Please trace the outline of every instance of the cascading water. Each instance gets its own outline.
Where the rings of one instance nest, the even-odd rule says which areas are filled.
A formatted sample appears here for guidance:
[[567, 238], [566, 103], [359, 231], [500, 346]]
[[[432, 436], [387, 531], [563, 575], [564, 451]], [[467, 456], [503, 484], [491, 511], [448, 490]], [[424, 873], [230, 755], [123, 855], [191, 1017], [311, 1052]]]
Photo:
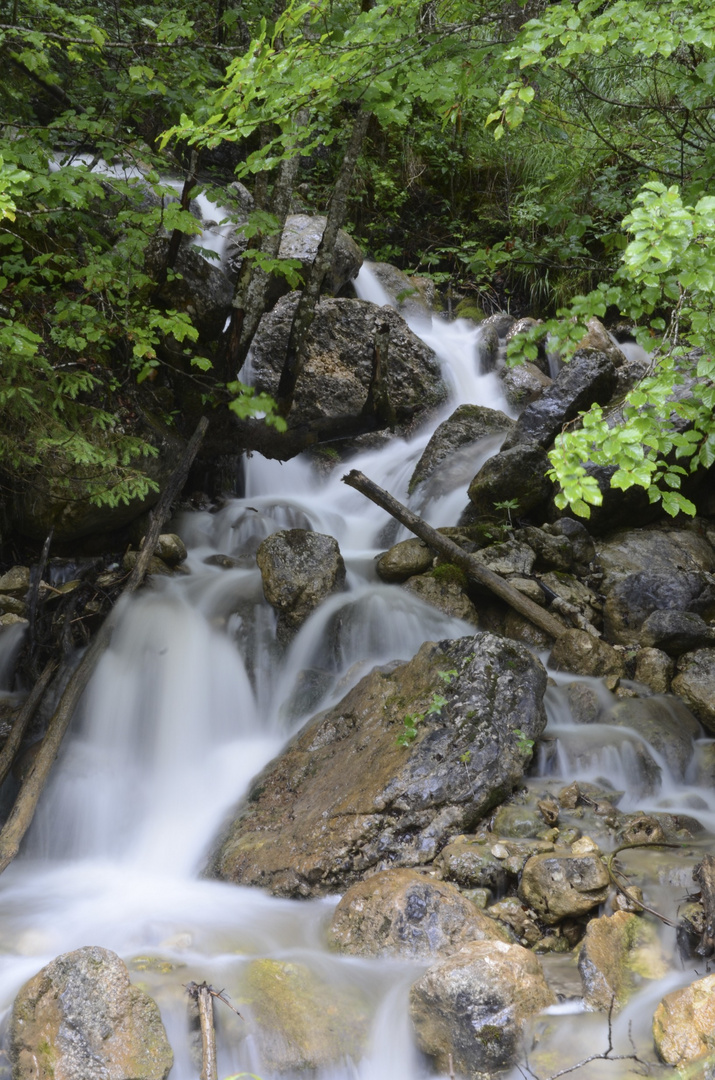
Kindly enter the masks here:
[[[4, 873], [0, 886], [0, 1003], [9, 1006], [20, 985], [56, 955], [84, 945], [100, 945], [118, 952], [159, 1002], [176, 1058], [171, 1080], [189, 1080], [195, 1076], [186, 1033], [184, 984], [193, 979], [232, 989], [245, 965], [257, 957], [300, 961], [327, 983], [361, 993], [372, 1005], [372, 1036], [366, 1057], [326, 1071], [331, 1080], [409, 1080], [429, 1072], [412, 1045], [406, 1006], [408, 987], [424, 965], [339, 957], [326, 952], [322, 938], [331, 903], [282, 901], [248, 889], [197, 879], [209, 843], [229, 808], [306, 715], [341, 696], [370, 665], [413, 655], [423, 641], [471, 634], [469, 625], [444, 616], [405, 591], [378, 583], [373, 566], [390, 519], [334, 477], [318, 478], [302, 459], [281, 465], [255, 457], [248, 462], [245, 499], [229, 501], [219, 512], [186, 514], [179, 527], [190, 549], [188, 576], [160, 580], [124, 606], [110, 651], [102, 658], [21, 857]], [[286, 527], [311, 528], [336, 537], [347, 565], [349, 592], [330, 598], [305, 624], [283, 658], [275, 651], [273, 614], [264, 600], [254, 554], [263, 537]], [[496, 377], [479, 375], [478, 331], [465, 322], [410, 321], [443, 360], [454, 398], [444, 416], [458, 403], [473, 402], [505, 409]], [[620, 729], [610, 760], [597, 760], [572, 739], [572, 722], [557, 688], [549, 693], [550, 731], [560, 746], [543, 768], [570, 780], [628, 768], [628, 748], [638, 739]], [[434, 524], [453, 523], [465, 501], [465, 482], [499, 443], [492, 438], [443, 478], [440, 490], [416, 492], [411, 504]], [[430, 432], [361, 455], [353, 464], [405, 501], [409, 477]], [[240, 1069], [270, 1075], [237, 1016], [221, 1015], [219, 1065], [221, 1077]], [[655, 754], [663, 781], [648, 798], [675, 798], [685, 786]], [[388, 299], [365, 270], [358, 281], [358, 294], [378, 302]], [[708, 828], [715, 826], [712, 794], [702, 793]], [[205, 562], [218, 553], [234, 558], [230, 570]], [[301, 674], [318, 671], [307, 698]], [[594, 730], [602, 745], [614, 745], [613, 733]], [[10, 641], [6, 632], [0, 657], [0, 680]], [[336, 618], [341, 621], [340, 648], [334, 648]]]

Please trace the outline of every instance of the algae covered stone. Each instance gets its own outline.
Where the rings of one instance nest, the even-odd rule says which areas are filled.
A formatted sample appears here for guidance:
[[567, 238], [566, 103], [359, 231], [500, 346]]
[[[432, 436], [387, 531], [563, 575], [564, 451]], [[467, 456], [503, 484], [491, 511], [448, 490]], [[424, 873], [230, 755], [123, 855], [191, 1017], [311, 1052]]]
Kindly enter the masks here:
[[22, 987], [15, 1000], [10, 1025], [10, 1050], [14, 1080], [126, 1080], [165, 1080], [174, 1062], [157, 1004], [143, 991], [130, 983], [126, 967], [116, 954], [100, 947], [85, 947], [56, 958]]
[[579, 970], [583, 983], [585, 1003], [589, 1009], [608, 1011], [613, 1003], [617, 1008], [624, 1004], [642, 981], [662, 978], [667, 974], [668, 966], [654, 926], [641, 917], [624, 911], [619, 911], [610, 916], [603, 916], [589, 922], [579, 957]]
[[246, 1024], [246, 1035], [254, 1041], [262, 1070], [278, 1073], [320, 1069], [335, 1065], [345, 1059], [359, 1060], [367, 1043], [371, 1018], [367, 1003], [357, 991], [336, 986], [321, 978], [305, 964], [271, 959], [257, 959], [244, 970], [235, 999]]
[[656, 1048], [663, 1061], [674, 1066], [680, 1066], [715, 1053], [715, 975], [710, 975], [668, 995], [663, 998], [655, 1012], [653, 1022], [653, 1032]]

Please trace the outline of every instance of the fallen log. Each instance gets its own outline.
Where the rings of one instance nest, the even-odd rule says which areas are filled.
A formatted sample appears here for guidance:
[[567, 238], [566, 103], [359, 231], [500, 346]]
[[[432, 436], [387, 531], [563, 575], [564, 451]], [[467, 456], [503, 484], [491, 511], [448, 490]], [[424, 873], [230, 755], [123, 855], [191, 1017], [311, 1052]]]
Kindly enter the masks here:
[[[114, 612], [110, 614], [103, 623], [70, 678], [50, 722], [37, 754], [23, 782], [12, 810], [0, 833], [0, 874], [18, 854], [20, 844], [32, 821], [41, 794], [47, 782], [53, 764], [73, 715], [98, 661], [110, 643], [115, 622]], [[208, 425], [207, 419], [202, 417], [181, 459], [152, 512], [150, 524], [136, 563], [120, 595], [131, 594], [139, 588], [143, 581], [162, 528], [169, 514], [173, 502], [183, 487]]]
[[436, 552], [458, 567], [473, 580], [484, 586], [555, 640], [569, 628], [510, 585], [496, 573], [490, 570], [448, 538], [433, 528], [359, 471], [353, 470], [342, 478], [345, 483], [357, 490], [386, 511]]
[[13, 722], [10, 732], [0, 753], [0, 785], [4, 782], [11, 768], [27, 727], [37, 710], [56, 668], [56, 663], [52, 660], [47, 663], [29, 695], [25, 700]]

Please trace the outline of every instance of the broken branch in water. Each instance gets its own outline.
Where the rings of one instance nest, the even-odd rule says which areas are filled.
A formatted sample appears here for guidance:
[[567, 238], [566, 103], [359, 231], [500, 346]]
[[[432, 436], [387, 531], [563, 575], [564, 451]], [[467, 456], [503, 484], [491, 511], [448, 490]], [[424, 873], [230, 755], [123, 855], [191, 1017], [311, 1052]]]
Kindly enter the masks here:
[[205, 982], [198, 984], [192, 981], [184, 985], [190, 998], [197, 1003], [202, 1043], [202, 1068], [200, 1080], [217, 1080], [217, 1068], [214, 1021], [213, 1014], [213, 998], [220, 1000], [230, 1008], [240, 1017], [241, 1015], [226, 996], [224, 990], [219, 991]]
[[490, 570], [448, 538], [432, 527], [357, 470], [353, 470], [343, 478], [343, 482], [357, 490], [385, 510], [417, 536], [428, 546], [464, 571], [470, 578], [487, 588], [555, 640], [568, 629], [551, 615], [513, 587], [497, 574]]

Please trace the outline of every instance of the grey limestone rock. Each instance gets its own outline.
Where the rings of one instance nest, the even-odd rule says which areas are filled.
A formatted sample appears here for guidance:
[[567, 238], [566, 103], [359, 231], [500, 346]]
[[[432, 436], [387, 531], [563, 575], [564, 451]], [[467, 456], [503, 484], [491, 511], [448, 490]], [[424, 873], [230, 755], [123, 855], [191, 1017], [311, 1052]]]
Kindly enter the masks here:
[[165, 1080], [173, 1064], [173, 1057], [156, 1003], [139, 988], [131, 985], [126, 967], [116, 954], [100, 947], [85, 947], [56, 958], [21, 988], [15, 1001], [10, 1024], [10, 1050], [14, 1080], [117, 1080]]
[[452, 884], [435, 880], [415, 870], [395, 869], [381, 872], [351, 886], [341, 899], [334, 913], [328, 933], [328, 942], [334, 948], [354, 955], [369, 956], [389, 955], [414, 958], [446, 956], [454, 952], [468, 941], [507, 940], [506, 935], [493, 920], [482, 913]]
[[[372, 377], [376, 326], [386, 326], [389, 331], [389, 362], [386, 389], [400, 431], [409, 430], [421, 418], [425, 418], [446, 400], [447, 392], [435, 354], [411, 332], [400, 315], [389, 307], [380, 308], [366, 301], [328, 297], [318, 303], [305, 345], [305, 361], [296, 389], [294, 403], [289, 416], [289, 427], [320, 418], [358, 415], [365, 404]], [[276, 395], [298, 297], [296, 292], [281, 298], [271, 312], [263, 316], [252, 346], [250, 360], [256, 390]]]
[[569, 363], [564, 366], [551, 386], [521, 414], [514, 428], [505, 441], [505, 450], [521, 442], [534, 442], [544, 448], [548, 447], [565, 424], [596, 402], [603, 404], [609, 400], [615, 388], [616, 377], [613, 363], [605, 354], [595, 349], [584, 349], [576, 352]]
[[488, 1075], [513, 1063], [521, 1051], [523, 1026], [527, 1019], [555, 1002], [555, 996], [547, 984], [539, 959], [525, 948], [500, 942], [477, 942], [465, 946], [456, 954], [434, 965], [413, 985], [410, 996], [410, 1010], [419, 1048], [434, 1060], [438, 1072], [446, 1074], [450, 1069], [450, 1058], [456, 1073], [466, 1076]]
[[345, 590], [345, 566], [336, 540], [329, 536], [301, 529], [274, 532], [261, 543], [256, 558], [262, 576], [265, 598], [278, 613], [277, 637], [285, 644], [327, 595]]

